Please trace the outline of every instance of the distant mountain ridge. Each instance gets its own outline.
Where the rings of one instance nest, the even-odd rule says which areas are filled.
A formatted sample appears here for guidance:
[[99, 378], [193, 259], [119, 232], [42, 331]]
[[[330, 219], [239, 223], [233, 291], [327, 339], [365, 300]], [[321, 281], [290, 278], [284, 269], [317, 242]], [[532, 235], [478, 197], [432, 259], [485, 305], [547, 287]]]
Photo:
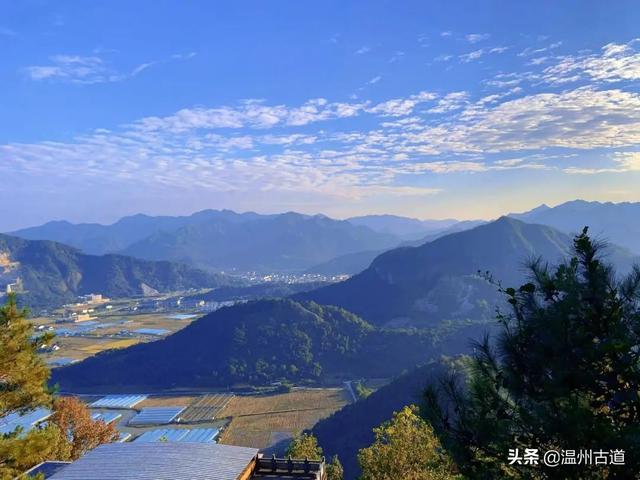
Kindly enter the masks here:
[[[499, 300], [496, 287], [476, 273], [488, 271], [497, 280], [506, 285], [518, 285], [526, 279], [525, 262], [532, 257], [541, 256], [551, 262], [558, 261], [568, 255], [571, 242], [570, 236], [548, 226], [530, 224], [508, 217], [502, 217], [496, 221], [461, 232], [444, 236], [418, 247], [403, 247], [388, 251], [375, 258], [369, 268], [345, 281], [327, 286], [317, 290], [294, 295], [295, 299], [316, 301], [323, 304], [336, 305], [356, 313], [374, 324], [389, 326], [436, 325], [441, 319], [492, 318], [495, 306]], [[627, 250], [613, 246], [608, 250], [611, 261], [623, 271], [630, 268], [637, 258]]]
[[253, 212], [237, 213], [230, 210], [203, 210], [187, 216], [151, 216], [143, 214], [138, 214], [124, 217], [112, 224], [106, 225], [94, 223], [84, 223], [74, 224], [64, 220], [48, 222], [43, 225], [25, 228], [8, 234], [29, 240], [50, 240], [55, 241], [79, 248], [85, 253], [99, 255], [107, 253], [116, 253], [141, 240], [155, 233], [174, 231], [185, 226], [211, 221], [217, 221], [240, 222], [270, 216], [257, 214]]
[[348, 218], [345, 220], [355, 225], [365, 226], [377, 232], [391, 234], [402, 237], [407, 240], [419, 239], [428, 234], [432, 234], [442, 231], [455, 225], [458, 221], [454, 219], [434, 220], [421, 220], [419, 219], [387, 214], [381, 214], [379, 215], [367, 215]]
[[552, 207], [542, 205], [525, 213], [513, 213], [508, 216], [530, 223], [537, 223], [547, 225], [569, 234], [573, 234], [581, 230], [585, 225], [589, 225], [591, 235], [628, 249], [635, 253], [640, 255], [640, 202], [634, 203], [592, 202], [581, 200], [575, 200]]
[[57, 305], [74, 300], [79, 295], [91, 293], [100, 293], [110, 297], [128, 297], [144, 294], [146, 288], [162, 292], [195, 288], [214, 287], [234, 282], [230, 279], [216, 274], [212, 274], [184, 265], [164, 261], [160, 262], [145, 261], [120, 255], [109, 255], [97, 256], [84, 254], [76, 248], [50, 241], [32, 241], [6, 235], [0, 234], [0, 254], [4, 259], [5, 267], [0, 266], [0, 287], [19, 277], [26, 292], [20, 296], [22, 303], [35, 307]]
[[74, 225], [67, 222], [52, 222], [44, 225], [14, 232], [16, 236], [29, 239], [45, 239], [63, 242], [94, 254], [117, 253], [150, 260], [166, 260], [179, 262], [213, 270], [268, 271], [301, 271], [338, 256], [368, 250], [382, 250], [394, 247], [401, 243], [401, 238], [391, 234], [376, 232], [367, 227], [319, 215], [304, 215], [293, 212], [274, 215], [262, 215], [251, 212], [239, 214], [228, 210], [207, 210], [184, 217], [152, 217], [141, 215], [126, 217], [111, 225], [84, 224]]

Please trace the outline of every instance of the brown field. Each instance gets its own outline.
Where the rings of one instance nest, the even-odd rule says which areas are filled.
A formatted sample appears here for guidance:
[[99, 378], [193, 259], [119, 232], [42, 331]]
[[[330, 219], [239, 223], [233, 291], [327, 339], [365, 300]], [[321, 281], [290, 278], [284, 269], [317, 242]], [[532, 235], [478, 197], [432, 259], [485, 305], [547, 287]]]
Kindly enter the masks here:
[[299, 390], [285, 394], [262, 396], [234, 396], [229, 403], [219, 414], [219, 418], [226, 417], [231, 417], [230, 423], [221, 436], [220, 443], [259, 448], [266, 448], [272, 445], [277, 441], [294, 435], [306, 429], [310, 428], [321, 419], [325, 418], [348, 403], [346, 392], [342, 389], [315, 389], [311, 390]]
[[233, 394], [209, 394], [198, 398], [180, 415], [183, 422], [203, 422], [210, 421], [219, 416], [220, 411], [225, 408], [233, 397]]
[[178, 396], [174, 397], [160, 396], [155, 397], [151, 396], [136, 405], [136, 408], [157, 407], [186, 406], [190, 405], [194, 401], [199, 397], [187, 396]]
[[102, 342], [90, 344], [80, 348], [82, 351], [93, 355], [102, 351], [109, 349], [114, 349], [125, 348], [132, 345], [139, 343], [139, 340], [134, 338], [130, 338], [128, 339], [124, 339]]

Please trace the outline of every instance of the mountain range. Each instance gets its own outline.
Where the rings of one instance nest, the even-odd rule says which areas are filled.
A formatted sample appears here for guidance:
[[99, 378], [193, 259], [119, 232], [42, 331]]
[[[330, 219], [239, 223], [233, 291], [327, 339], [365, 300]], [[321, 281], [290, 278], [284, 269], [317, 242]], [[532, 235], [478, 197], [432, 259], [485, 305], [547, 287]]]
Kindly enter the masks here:
[[[332, 284], [317, 290], [296, 294], [294, 298], [339, 306], [355, 313], [375, 324], [389, 327], [434, 325], [445, 319], [466, 319], [491, 318], [498, 300], [497, 288], [478, 272], [489, 272], [492, 277], [506, 286], [518, 286], [526, 280], [526, 261], [539, 256], [554, 263], [570, 254], [571, 237], [551, 227], [526, 223], [509, 217], [502, 217], [496, 221], [467, 230], [443, 236], [418, 247], [404, 247], [391, 250], [376, 257], [367, 269], [343, 282]], [[626, 249], [611, 245], [608, 252], [610, 261], [624, 274], [639, 259]]]
[[[58, 221], [16, 231], [12, 235], [31, 240], [53, 240], [74, 246], [89, 254], [119, 253], [145, 259], [176, 261], [211, 270], [312, 272], [330, 275], [360, 273], [380, 254], [398, 246], [418, 246], [448, 234], [470, 229], [486, 221], [426, 220], [390, 215], [372, 215], [353, 217], [343, 221], [320, 215], [311, 216], [291, 212], [282, 214], [265, 215], [252, 212], [238, 213], [228, 210], [204, 210], [188, 216], [149, 216], [140, 214], [123, 218], [111, 225], [80, 224]], [[578, 200], [551, 207], [542, 205], [528, 212], [509, 214], [511, 218], [553, 227], [569, 235], [576, 233], [586, 225], [590, 226], [592, 234], [640, 254], [640, 203], [605, 203]]]
[[516, 214], [510, 214], [511, 217], [530, 223], [536, 223], [548, 225], [570, 234], [578, 232], [585, 226], [589, 226], [591, 235], [616, 245], [625, 247], [635, 253], [640, 255], [640, 202], [635, 203], [589, 202], [581, 200], [575, 200], [552, 207], [542, 205], [527, 212]]
[[300, 271], [342, 255], [369, 250], [383, 250], [397, 246], [402, 242], [403, 236], [374, 230], [369, 227], [320, 215], [309, 216], [291, 212], [277, 215], [261, 215], [254, 213], [236, 213], [229, 210], [206, 210], [186, 217], [153, 217], [142, 215], [126, 217], [111, 225], [87, 224], [73, 224], [59, 221], [17, 231], [11, 234], [26, 239], [52, 240], [71, 245], [91, 254], [119, 253], [149, 260], [166, 260], [184, 263], [211, 270], [264, 271]]
[[33, 308], [58, 305], [74, 300], [79, 294], [100, 293], [108, 297], [129, 297], [157, 291], [161, 292], [220, 286], [235, 282], [226, 276], [210, 273], [184, 265], [165, 261], [147, 261], [120, 255], [87, 255], [75, 248], [52, 241], [32, 241], [6, 235], [0, 234], [0, 284], [14, 283], [19, 278], [25, 292], [19, 295], [21, 302]]
[[[59, 371], [55, 377], [65, 388], [82, 389], [109, 388], [154, 389], [201, 386], [224, 387], [240, 383], [262, 384], [282, 379], [297, 382], [324, 382], [338, 379], [378, 376], [387, 377], [443, 354], [461, 353], [469, 347], [467, 341], [490, 328], [496, 306], [502, 302], [497, 286], [477, 271], [488, 271], [506, 286], [518, 285], [526, 279], [525, 262], [538, 255], [551, 262], [558, 262], [570, 253], [571, 238], [551, 227], [529, 224], [506, 216], [498, 220], [466, 231], [450, 234], [418, 247], [397, 248], [378, 256], [369, 268], [345, 281], [306, 292], [297, 293], [286, 299], [259, 300], [228, 307], [204, 317], [165, 339], [121, 350], [106, 352]], [[630, 269], [636, 258], [621, 247], [609, 247], [609, 258], [622, 268]], [[248, 296], [261, 296], [262, 292], [246, 292]]]

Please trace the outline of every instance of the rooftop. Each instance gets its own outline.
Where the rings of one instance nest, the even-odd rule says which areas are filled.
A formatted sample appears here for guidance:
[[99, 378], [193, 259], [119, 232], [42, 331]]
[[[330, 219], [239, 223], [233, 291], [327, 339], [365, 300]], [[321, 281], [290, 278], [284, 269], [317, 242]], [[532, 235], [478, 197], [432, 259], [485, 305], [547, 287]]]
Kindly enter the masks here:
[[132, 443], [113, 443], [100, 446], [51, 476], [50, 480], [120, 480], [125, 478], [131, 480], [231, 480], [248, 479], [258, 453], [257, 449], [207, 443], [181, 443], [163, 442], [145, 443], [136, 442]]
[[265, 458], [258, 454], [258, 449], [210, 443], [172, 442], [157, 442], [112, 443], [97, 447], [75, 462], [56, 470], [53, 474], [44, 474], [50, 480], [117, 480], [125, 478], [129, 480], [253, 480], [261, 479], [280, 480], [290, 479], [307, 480], [326, 480], [324, 461], [293, 460], [289, 459]]

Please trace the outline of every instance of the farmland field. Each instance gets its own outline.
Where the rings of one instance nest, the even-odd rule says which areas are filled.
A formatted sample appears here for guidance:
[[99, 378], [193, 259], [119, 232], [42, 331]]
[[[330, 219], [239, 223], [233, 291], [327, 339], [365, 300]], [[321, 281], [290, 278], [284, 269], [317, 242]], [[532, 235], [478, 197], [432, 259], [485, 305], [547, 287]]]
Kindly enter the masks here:
[[[51, 361], [61, 358], [69, 358], [75, 360], [81, 360], [105, 350], [127, 347], [138, 343], [158, 340], [166, 335], [152, 335], [135, 332], [139, 329], [153, 329], [166, 330], [167, 334], [175, 332], [190, 324], [195, 317], [178, 319], [170, 318], [168, 313], [154, 313], [152, 314], [100, 314], [95, 319], [96, 323], [87, 332], [81, 335], [69, 335], [57, 334], [53, 342], [60, 348], [56, 351], [43, 354], [45, 361]], [[49, 318], [39, 317], [32, 320], [33, 325], [50, 326], [54, 328], [72, 331], [87, 327], [82, 322], [76, 323], [55, 323]], [[122, 335], [122, 331], [130, 332]]]
[[190, 405], [193, 401], [198, 399], [198, 397], [190, 396], [150, 396], [138, 404], [137, 403], [136, 408], [159, 407], [172, 407], [174, 406], [179, 407], [181, 406], [186, 407]]
[[181, 415], [181, 420], [185, 422], [201, 422], [210, 421], [219, 416], [220, 411], [224, 409], [233, 398], [233, 394], [209, 394], [199, 398], [188, 407]]
[[231, 421], [223, 433], [219, 443], [221, 443], [265, 449], [273, 446], [279, 442], [284, 442], [296, 434], [313, 426], [317, 421], [330, 415], [348, 403], [348, 397], [343, 389], [331, 388], [333, 389], [314, 389], [298, 390], [284, 394], [260, 396], [236, 396], [231, 399], [226, 407], [219, 413], [218, 418], [231, 417]]

